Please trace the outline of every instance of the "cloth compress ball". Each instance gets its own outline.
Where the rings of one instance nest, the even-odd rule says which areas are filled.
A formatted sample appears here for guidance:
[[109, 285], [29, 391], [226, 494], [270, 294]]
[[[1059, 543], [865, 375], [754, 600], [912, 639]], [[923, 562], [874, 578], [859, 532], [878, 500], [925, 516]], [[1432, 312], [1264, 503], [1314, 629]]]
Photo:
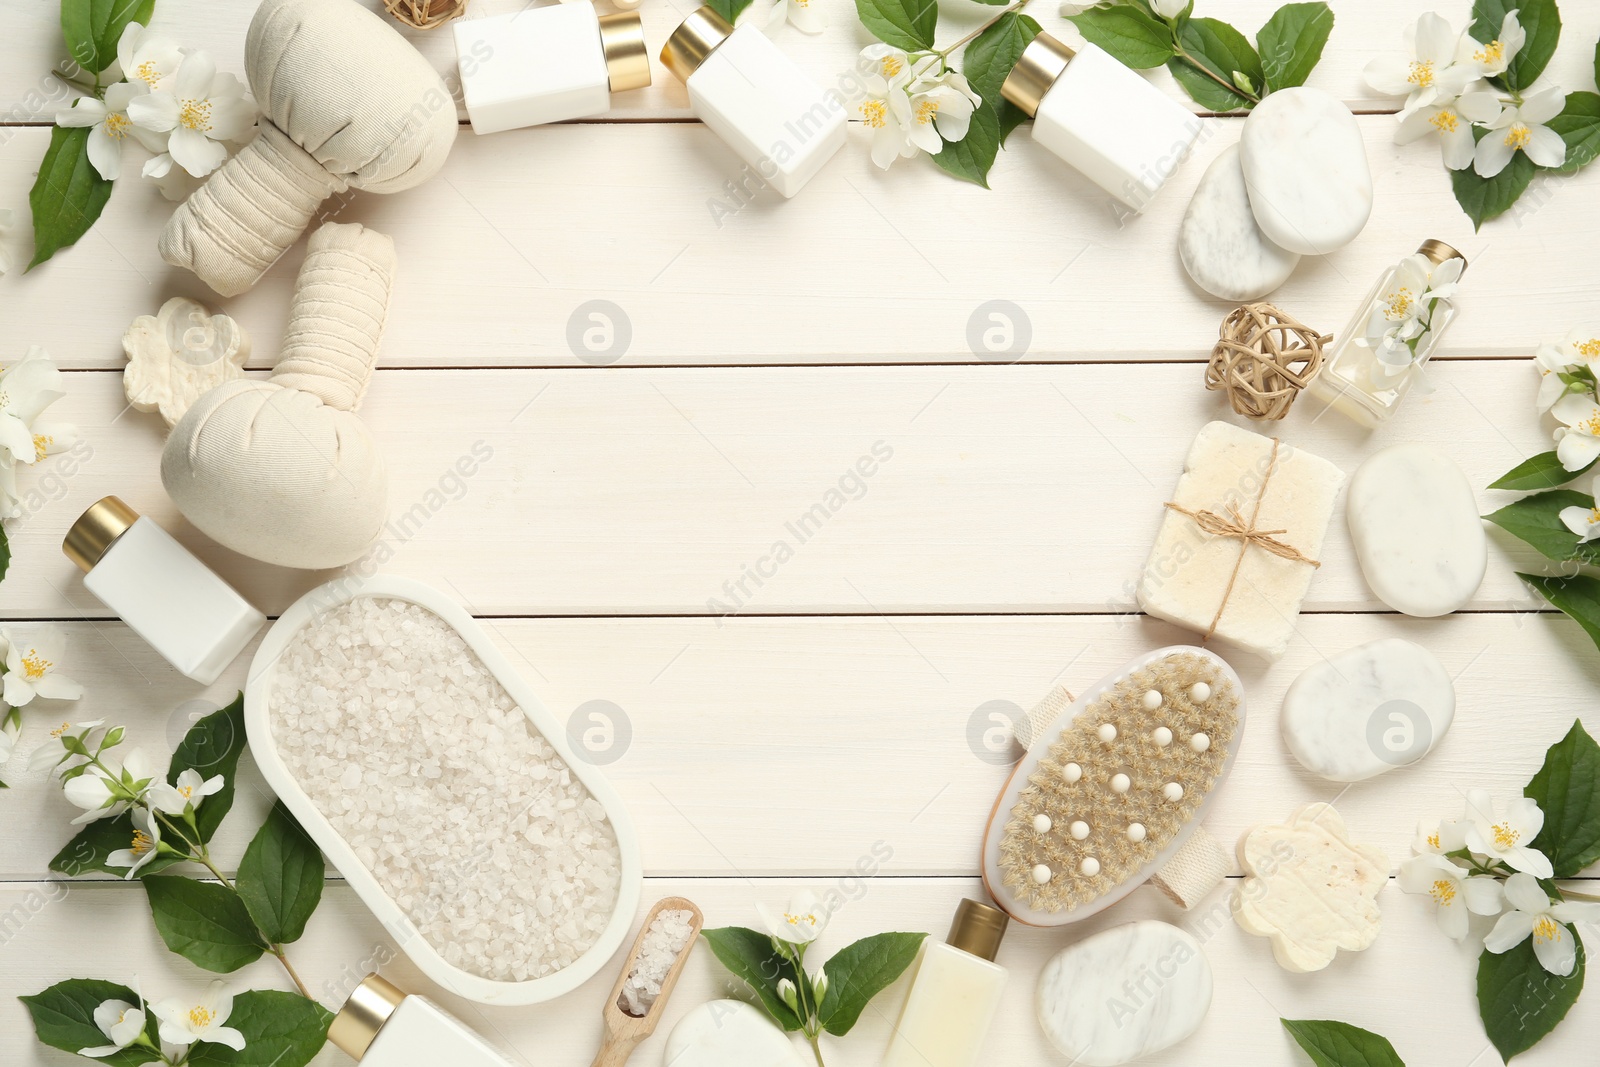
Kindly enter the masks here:
[[263, 112], [259, 136], [225, 164], [175, 212], [158, 241], [164, 261], [191, 270], [221, 295], [236, 295], [249, 289], [302, 234], [324, 199], [352, 188], [382, 193], [405, 190], [426, 181], [442, 167], [458, 130], [456, 106], [440, 76], [394, 28], [353, 0], [264, 0], [251, 22], [245, 45], [245, 66], [250, 87]]
[[203, 395], [173, 429], [162, 454], [162, 482], [181, 511], [198, 529], [230, 549], [272, 564], [307, 569], [335, 567], [357, 560], [376, 538], [387, 516], [387, 474], [378, 448], [356, 411], [371, 375], [388, 306], [395, 266], [394, 246], [390, 237], [358, 225], [329, 223], [313, 234], [297, 283], [282, 352], [271, 378], [233, 380]]

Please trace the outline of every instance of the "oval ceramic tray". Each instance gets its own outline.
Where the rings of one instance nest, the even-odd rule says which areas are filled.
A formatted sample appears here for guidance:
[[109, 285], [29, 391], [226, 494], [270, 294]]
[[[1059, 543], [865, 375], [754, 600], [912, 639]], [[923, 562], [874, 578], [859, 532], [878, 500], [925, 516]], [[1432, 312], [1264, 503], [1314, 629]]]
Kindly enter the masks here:
[[[424, 584], [404, 578], [379, 576], [357, 583], [339, 581], [314, 589], [291, 606], [267, 633], [253, 661], [245, 691], [245, 722], [251, 750], [264, 778], [409, 957], [430, 979], [457, 995], [485, 1004], [524, 1005], [549, 1001], [572, 990], [593, 976], [615, 953], [628, 934], [643, 889], [638, 837], [617, 793], [600, 773], [573, 753], [564, 730], [469, 614], [449, 597]], [[306, 794], [278, 755], [268, 716], [268, 700], [276, 663], [293, 635], [323, 612], [359, 597], [404, 600], [430, 610], [455, 629], [596, 800], [603, 805], [617, 838], [621, 855], [621, 875], [617, 906], [599, 940], [572, 964], [550, 975], [521, 982], [498, 981], [473, 975], [447, 962], [425, 939]]]

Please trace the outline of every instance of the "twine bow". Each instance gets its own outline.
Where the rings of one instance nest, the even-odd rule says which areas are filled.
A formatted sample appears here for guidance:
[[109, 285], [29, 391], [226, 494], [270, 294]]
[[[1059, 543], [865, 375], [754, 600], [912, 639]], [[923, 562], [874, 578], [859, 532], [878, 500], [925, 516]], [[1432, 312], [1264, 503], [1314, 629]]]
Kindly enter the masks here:
[[1257, 525], [1270, 481], [1276, 470], [1280, 441], [1273, 437], [1271, 457], [1249, 520], [1245, 520], [1237, 506], [1229, 504], [1227, 517], [1207, 509], [1193, 510], [1171, 501], [1165, 503], [1165, 507], [1191, 518], [1203, 532], [1214, 536], [1236, 539], [1240, 542], [1240, 550], [1218, 608], [1204, 635], [1204, 641], [1213, 637], [1233, 592], [1249, 547], [1254, 545], [1282, 559], [1310, 564], [1313, 568], [1320, 568], [1320, 561], [1307, 556], [1298, 549], [1278, 539], [1286, 530], [1262, 530]]

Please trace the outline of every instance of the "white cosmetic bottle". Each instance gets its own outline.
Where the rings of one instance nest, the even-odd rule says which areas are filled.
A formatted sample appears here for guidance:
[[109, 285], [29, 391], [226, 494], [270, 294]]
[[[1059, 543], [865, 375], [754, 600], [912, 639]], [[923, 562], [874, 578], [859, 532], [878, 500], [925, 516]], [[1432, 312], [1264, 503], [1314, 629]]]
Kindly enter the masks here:
[[979, 1063], [983, 1045], [1004, 990], [1007, 971], [993, 962], [1009, 920], [1003, 911], [967, 898], [960, 903], [946, 942], [925, 942], [912, 979], [912, 987], [880, 1067], [974, 1067]]
[[793, 197], [845, 143], [847, 123], [844, 106], [836, 97], [824, 92], [758, 29], [748, 25], [735, 28], [708, 6], [691, 13], [671, 36], [661, 54], [662, 62], [687, 85], [691, 110], [763, 179], [786, 197]]
[[1090, 43], [1077, 51], [1042, 32], [1027, 46], [1002, 86], [1002, 95], [1033, 118], [1033, 137], [1038, 143], [1067, 162], [1136, 213], [1144, 209], [1179, 165], [1188, 158], [1203, 121], [1100, 48]]
[[209, 686], [247, 645], [267, 619], [262, 614], [151, 519], [140, 516], [117, 497], [105, 497], [89, 508], [70, 529], [63, 544], [64, 553], [85, 572], [84, 586], [186, 677]]
[[404, 993], [375, 973], [369, 975], [350, 996], [330, 1026], [327, 1040], [366, 1067], [512, 1067], [511, 1063], [475, 1033], [425, 997]]
[[457, 20], [453, 26], [463, 98], [474, 132], [482, 134], [602, 114], [611, 107], [611, 94], [649, 86], [651, 75], [639, 14], [630, 11], [599, 16], [590, 0], [575, 1], [486, 18]]

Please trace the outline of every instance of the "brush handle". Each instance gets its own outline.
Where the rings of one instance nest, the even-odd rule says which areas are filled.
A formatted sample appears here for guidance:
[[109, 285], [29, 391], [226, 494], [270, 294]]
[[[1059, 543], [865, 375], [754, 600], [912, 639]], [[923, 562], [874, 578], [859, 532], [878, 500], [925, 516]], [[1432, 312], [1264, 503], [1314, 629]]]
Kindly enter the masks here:
[[624, 1067], [642, 1038], [634, 1035], [626, 1036], [619, 1036], [608, 1034], [591, 1067]]

